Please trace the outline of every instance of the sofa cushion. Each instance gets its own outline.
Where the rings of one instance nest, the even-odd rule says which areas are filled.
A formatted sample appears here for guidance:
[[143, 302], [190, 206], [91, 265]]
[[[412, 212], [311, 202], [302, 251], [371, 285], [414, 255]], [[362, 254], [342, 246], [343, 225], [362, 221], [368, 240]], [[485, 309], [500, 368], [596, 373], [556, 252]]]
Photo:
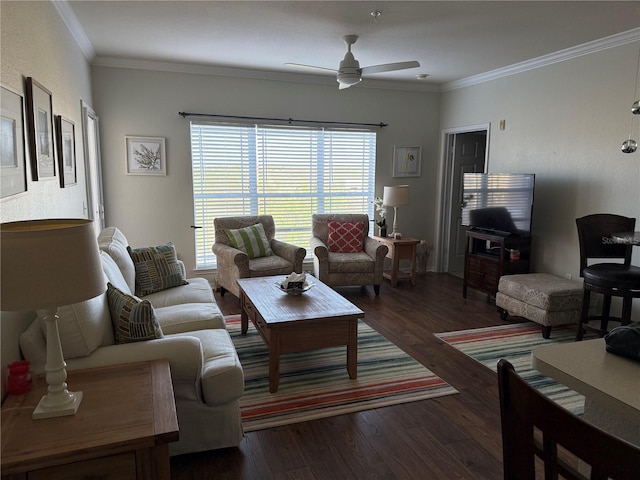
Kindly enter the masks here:
[[128, 242], [123, 233], [115, 227], [107, 227], [101, 231], [98, 237], [98, 244], [101, 251], [107, 252], [115, 262], [120, 270], [129, 287], [130, 292], [135, 292], [135, 276], [136, 274], [134, 264], [127, 250]]
[[238, 229], [232, 229], [224, 230], [231, 244], [234, 248], [238, 249], [247, 254], [250, 259], [273, 255], [270, 244], [265, 232], [264, 227], [260, 222], [254, 225]]
[[108, 285], [107, 296], [111, 318], [115, 334], [116, 343], [127, 343], [162, 338], [163, 334], [160, 326], [158, 323], [153, 307], [149, 302], [124, 293], [109, 283]]
[[336, 253], [330, 252], [328, 255], [330, 273], [373, 273], [375, 270], [375, 261], [366, 252], [346, 253]]
[[100, 251], [100, 257], [104, 274], [105, 274], [107, 281], [126, 294], [130, 294], [132, 293], [129, 286], [117, 265], [110, 255], [103, 251]]
[[[100, 346], [112, 345], [114, 340], [109, 313], [106, 292], [96, 297], [79, 303], [59, 307], [57, 324], [62, 346], [64, 358], [68, 359], [88, 356]], [[36, 320], [40, 326], [42, 333], [46, 336], [46, 322], [44, 318], [44, 310], [38, 310]]]
[[157, 308], [188, 303], [216, 303], [211, 286], [205, 278], [199, 277], [189, 278], [188, 284], [154, 293], [145, 296], [141, 299], [148, 300], [157, 310]]
[[343, 222], [332, 220], [327, 221], [328, 235], [327, 246], [330, 252], [345, 253], [352, 253], [363, 251], [364, 235], [364, 222]]
[[187, 303], [183, 304], [170, 306], [159, 308], [154, 308], [156, 317], [164, 335], [189, 332], [196, 330], [226, 328], [224, 317], [216, 303]]
[[128, 246], [127, 249], [133, 261], [135, 269], [135, 295], [142, 296], [168, 289], [188, 283], [178, 262], [175, 247], [171, 241], [166, 244], [153, 247], [136, 248], [135, 250]]

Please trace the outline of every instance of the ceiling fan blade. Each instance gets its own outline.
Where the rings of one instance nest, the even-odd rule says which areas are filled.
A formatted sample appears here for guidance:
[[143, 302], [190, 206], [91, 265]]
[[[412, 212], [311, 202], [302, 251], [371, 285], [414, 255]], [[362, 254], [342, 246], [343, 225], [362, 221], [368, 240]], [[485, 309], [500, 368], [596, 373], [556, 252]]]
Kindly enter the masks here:
[[365, 67], [361, 69], [362, 74], [372, 74], [400, 70], [413, 68], [420, 67], [419, 62], [415, 61], [407, 61], [405, 62], [401, 62], [385, 64], [371, 66]]
[[312, 69], [318, 70], [329, 71], [337, 74], [337, 70], [329, 68], [316, 66], [302, 64], [294, 63], [286, 63], [283, 65], [290, 66], [299, 68]]

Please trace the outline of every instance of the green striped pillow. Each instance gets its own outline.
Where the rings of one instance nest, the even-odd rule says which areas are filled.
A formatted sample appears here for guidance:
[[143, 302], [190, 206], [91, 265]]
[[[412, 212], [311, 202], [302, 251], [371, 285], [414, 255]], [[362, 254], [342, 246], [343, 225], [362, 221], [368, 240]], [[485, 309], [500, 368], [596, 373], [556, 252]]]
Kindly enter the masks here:
[[232, 230], [230, 229], [224, 230], [232, 246], [247, 254], [250, 259], [273, 255], [271, 248], [262, 224], [260, 223], [240, 229]]

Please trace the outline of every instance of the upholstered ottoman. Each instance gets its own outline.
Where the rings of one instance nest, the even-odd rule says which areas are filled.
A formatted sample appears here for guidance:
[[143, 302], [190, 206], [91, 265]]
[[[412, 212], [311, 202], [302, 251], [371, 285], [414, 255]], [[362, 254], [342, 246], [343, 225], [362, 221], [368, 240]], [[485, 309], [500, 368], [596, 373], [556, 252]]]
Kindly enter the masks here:
[[496, 303], [502, 319], [504, 320], [510, 315], [523, 317], [540, 324], [542, 328], [542, 334], [544, 338], [549, 338], [552, 326], [575, 323], [579, 322], [583, 293], [583, 286], [582, 282], [564, 279], [551, 274], [541, 273], [532, 273], [528, 274], [507, 275], [500, 277], [498, 291], [496, 297]]

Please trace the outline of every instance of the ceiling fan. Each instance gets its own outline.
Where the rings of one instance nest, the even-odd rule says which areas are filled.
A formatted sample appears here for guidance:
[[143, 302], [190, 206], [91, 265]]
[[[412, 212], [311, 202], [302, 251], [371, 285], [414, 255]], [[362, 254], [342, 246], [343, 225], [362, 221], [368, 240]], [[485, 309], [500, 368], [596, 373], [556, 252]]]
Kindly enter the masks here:
[[348, 50], [340, 64], [338, 70], [322, 67], [293, 63], [286, 63], [286, 65], [307, 68], [336, 72], [339, 85], [339, 89], [345, 89], [362, 81], [362, 75], [372, 74], [400, 70], [419, 67], [421, 65], [416, 61], [409, 61], [376, 65], [360, 68], [359, 63], [354, 57], [351, 51], [351, 46], [358, 40], [358, 35], [345, 35], [342, 37], [348, 48]]

